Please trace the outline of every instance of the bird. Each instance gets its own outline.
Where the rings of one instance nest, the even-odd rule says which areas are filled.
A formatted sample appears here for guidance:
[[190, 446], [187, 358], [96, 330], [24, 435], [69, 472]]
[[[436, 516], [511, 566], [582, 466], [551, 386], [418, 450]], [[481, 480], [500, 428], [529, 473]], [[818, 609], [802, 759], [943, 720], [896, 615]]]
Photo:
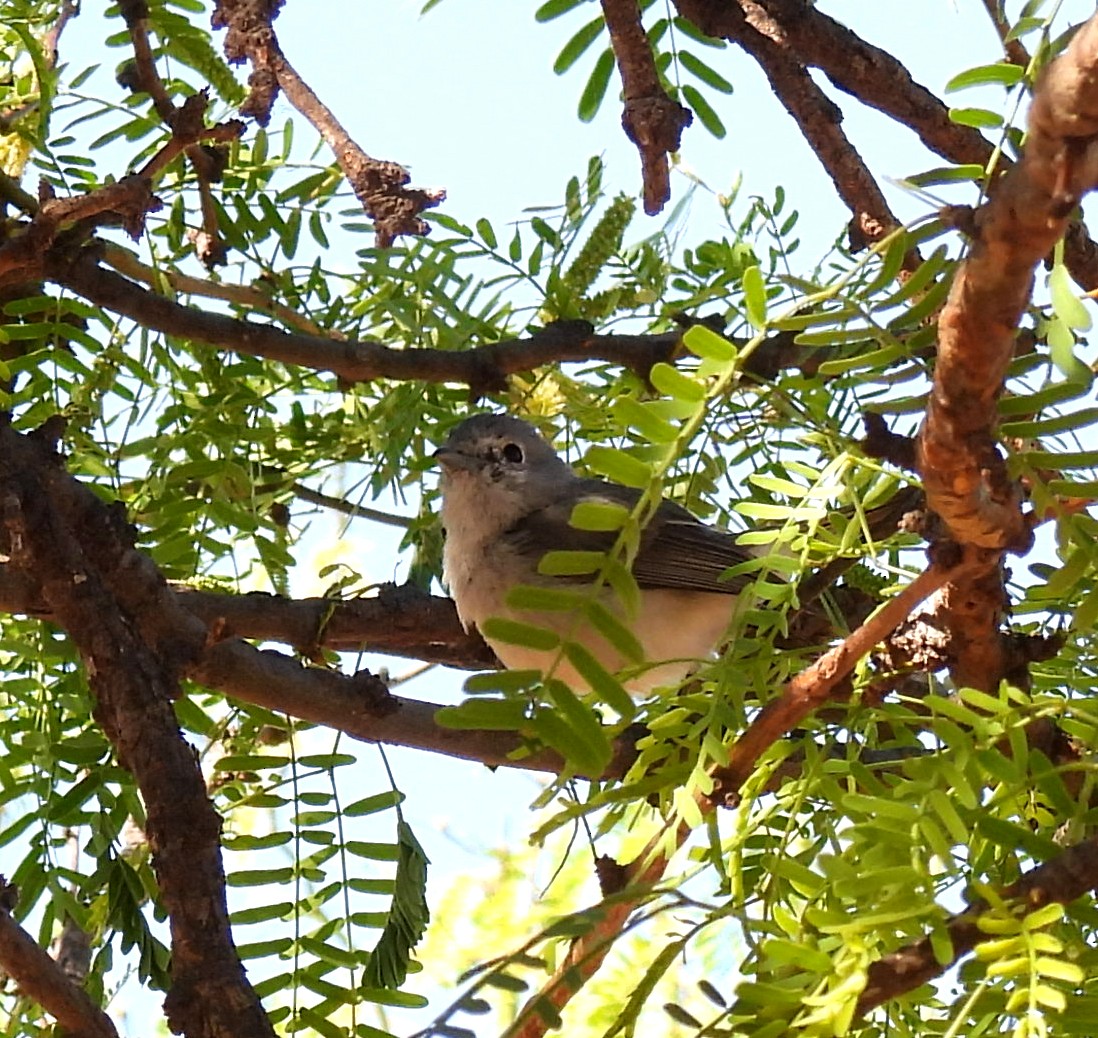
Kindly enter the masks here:
[[[569, 524], [575, 507], [582, 502], [602, 502], [634, 509], [641, 497], [641, 489], [577, 474], [531, 424], [510, 414], [478, 413], [458, 423], [432, 457], [440, 468], [441, 522], [444, 530], [443, 575], [464, 628], [482, 630], [490, 617], [518, 621], [551, 631], [562, 639], [580, 643], [610, 674], [620, 674], [623, 686], [635, 696], [678, 684], [717, 648], [733, 619], [736, 597], [754, 577], [725, 577], [726, 570], [756, 557], [750, 549], [737, 544], [734, 533], [703, 523], [678, 503], [663, 498], [643, 530], [631, 570], [640, 591], [638, 607], [630, 612], [606, 585], [595, 592], [637, 639], [645, 659], [639, 667], [574, 611], [517, 609], [508, 604], [508, 593], [516, 586], [575, 589], [580, 578], [539, 573], [539, 562], [547, 552], [559, 550], [609, 551], [618, 533], [579, 529]], [[586, 680], [557, 648], [544, 650], [485, 636], [506, 669], [543, 671], [579, 692], [591, 691]]]

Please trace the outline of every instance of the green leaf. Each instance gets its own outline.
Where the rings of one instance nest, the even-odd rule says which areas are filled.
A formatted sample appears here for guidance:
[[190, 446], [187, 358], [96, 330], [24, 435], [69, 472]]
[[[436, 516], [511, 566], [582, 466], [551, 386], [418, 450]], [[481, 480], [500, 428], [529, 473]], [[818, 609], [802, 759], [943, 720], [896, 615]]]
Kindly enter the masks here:
[[1000, 114], [980, 108], [950, 108], [949, 113], [949, 120], [958, 125], [969, 126], [981, 129], [995, 129], [1001, 127], [1004, 121]]
[[1051, 270], [1048, 281], [1053, 310], [1071, 330], [1088, 331], [1092, 325], [1091, 315], [1081, 300], [1077, 297], [1073, 288], [1071, 278], [1065, 265], [1057, 262]]
[[582, 93], [578, 107], [578, 116], [582, 122], [591, 122], [597, 113], [606, 93], [614, 67], [614, 59], [611, 49], [606, 49], [599, 56]]
[[585, 53], [593, 42], [602, 34], [605, 24], [604, 19], [600, 16], [587, 23], [568, 40], [558, 54], [553, 64], [554, 73], [561, 75], [574, 65], [577, 60]]
[[765, 285], [760, 268], [756, 265], [752, 265], [744, 271], [742, 282], [743, 286], [745, 307], [748, 319], [755, 328], [760, 329], [766, 326], [767, 305]]
[[1015, 421], [1001, 424], [1000, 432], [1004, 437], [1028, 439], [1052, 435], [1083, 428], [1088, 425], [1098, 423], [1098, 408], [1082, 408], [1076, 411], [1065, 414], [1036, 419], [1031, 421]]
[[518, 585], [509, 590], [506, 597], [506, 603], [509, 609], [515, 610], [544, 611], [567, 611], [584, 608], [587, 596], [581, 591], [530, 585]]
[[385, 842], [349, 840], [345, 844], [346, 851], [353, 855], [371, 860], [392, 862], [398, 859], [400, 852], [397, 844]]
[[233, 912], [230, 917], [233, 925], [248, 925], [261, 922], [268, 922], [279, 919], [288, 919], [293, 917], [295, 906], [293, 902], [286, 901], [265, 904]]
[[612, 757], [612, 746], [594, 711], [584, 703], [562, 681], [550, 679], [547, 686], [555, 711], [539, 710], [532, 721], [532, 728], [539, 736], [544, 738], [584, 774], [594, 777], [602, 774]]
[[574, 506], [568, 523], [576, 529], [599, 532], [613, 532], [619, 530], [629, 522], [631, 516], [630, 510], [615, 502], [593, 498], [582, 500]]
[[479, 218], [476, 223], [476, 228], [478, 233], [487, 246], [493, 250], [497, 248], [498, 242], [494, 230], [490, 221], [485, 218]]
[[635, 429], [653, 443], [668, 443], [676, 439], [678, 434], [674, 426], [656, 414], [650, 406], [631, 397], [621, 396], [612, 402], [611, 409], [613, 416], [624, 424]]
[[544, 628], [502, 617], [491, 617], [480, 626], [481, 632], [486, 639], [499, 641], [508, 644], [543, 651], [550, 651], [558, 646], [560, 640], [557, 634]]
[[642, 461], [623, 451], [603, 446], [591, 446], [584, 456], [585, 465], [594, 472], [620, 484], [637, 488], [647, 487], [652, 478], [652, 472], [649, 466]]
[[289, 867], [278, 868], [234, 871], [227, 874], [226, 879], [227, 885], [234, 887], [244, 887], [288, 883], [293, 879], [294, 870]]
[[510, 700], [469, 699], [455, 707], [443, 707], [434, 712], [434, 719], [441, 725], [451, 728], [465, 730], [514, 731], [522, 729], [527, 720], [527, 708], [525, 702]]
[[623, 721], [630, 721], [636, 712], [635, 704], [620, 682], [610, 674], [584, 646], [573, 642], [565, 642], [564, 647], [565, 655], [574, 668], [598, 697], [619, 714]]
[[1070, 327], [1063, 319], [1056, 315], [1048, 323], [1046, 330], [1046, 337], [1049, 348], [1049, 355], [1056, 368], [1069, 380], [1085, 384], [1089, 384], [1093, 377], [1092, 371], [1077, 357], [1075, 350], [1076, 338]]
[[344, 808], [343, 814], [348, 817], [356, 817], [368, 815], [393, 808], [401, 804], [406, 797], [398, 790], [392, 789], [353, 802]]
[[535, 11], [535, 21], [543, 23], [553, 20], [584, 4], [587, 0], [547, 0]]
[[321, 754], [309, 754], [300, 756], [297, 763], [302, 767], [328, 769], [356, 764], [359, 760], [356, 756], [344, 753], [325, 753]]
[[694, 54], [685, 50], [679, 50], [678, 59], [684, 68], [707, 85], [725, 94], [732, 94], [734, 89], [732, 84]]
[[527, 691], [542, 681], [541, 670], [529, 669], [508, 669], [506, 670], [490, 671], [472, 675], [465, 680], [463, 690], [469, 695], [479, 695], [489, 693], [498, 693], [513, 694]]
[[634, 634], [600, 602], [592, 600], [587, 603], [587, 615], [592, 624], [605, 639], [627, 659], [636, 663], [644, 662], [644, 650]]
[[549, 551], [542, 557], [537, 568], [539, 573], [550, 576], [581, 576], [597, 573], [606, 561], [606, 556], [603, 552], [570, 550]]
[[390, 909], [389, 919], [372, 952], [364, 971], [363, 982], [365, 986], [374, 988], [397, 989], [403, 984], [407, 976], [411, 952], [422, 937], [430, 917], [426, 899], [427, 865], [430, 863], [407, 823], [400, 819], [397, 832], [399, 853], [395, 878], [396, 890]]
[[683, 343], [692, 353], [704, 359], [725, 363], [732, 361], [736, 356], [737, 352], [736, 347], [726, 339], [703, 325], [694, 325], [683, 335]]
[[706, 130], [717, 139], [723, 139], [726, 135], [726, 129], [720, 117], [697, 88], [688, 84], [682, 87], [683, 97]]
[[682, 373], [672, 366], [663, 362], [659, 362], [653, 366], [649, 373], [649, 380], [658, 391], [668, 396], [694, 403], [698, 403], [705, 399], [705, 387]]
[[971, 68], [955, 76], [947, 82], [943, 92], [949, 93], [975, 86], [993, 84], [1009, 88], [1018, 84], [1025, 74], [1024, 69], [1010, 62], [1000, 62]]
[[962, 164], [957, 166], [939, 167], [903, 178], [905, 182], [915, 187], [928, 187], [941, 184], [947, 184], [965, 181], [981, 182], [986, 174], [985, 166], [975, 164]]

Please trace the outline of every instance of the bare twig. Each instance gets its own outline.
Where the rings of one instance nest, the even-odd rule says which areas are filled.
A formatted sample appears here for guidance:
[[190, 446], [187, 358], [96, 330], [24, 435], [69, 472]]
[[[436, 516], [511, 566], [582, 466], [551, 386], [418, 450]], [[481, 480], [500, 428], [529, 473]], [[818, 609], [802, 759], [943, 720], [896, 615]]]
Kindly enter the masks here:
[[[220, 169], [213, 156], [196, 142], [203, 139], [221, 141], [236, 139], [243, 131], [243, 124], [233, 120], [221, 125], [222, 135], [198, 133], [206, 105], [205, 93], [194, 94], [178, 108], [172, 101], [157, 71], [148, 32], [148, 10], [145, 0], [121, 0], [119, 5], [133, 44], [136, 82], [139, 89], [148, 93], [160, 118], [171, 131], [175, 149], [165, 148], [155, 157], [160, 163], [157, 172], [181, 153], [185, 153], [195, 173], [198, 188], [202, 218], [202, 233], [194, 235], [196, 254], [207, 267], [222, 265], [226, 258], [226, 249], [220, 235], [216, 208], [213, 203], [211, 183], [220, 177]], [[154, 171], [145, 169], [151, 177]]]
[[412, 524], [412, 520], [408, 517], [397, 515], [314, 490], [299, 482], [295, 482], [292, 487], [294, 494], [302, 500], [356, 518], [362, 518], [385, 525], [407, 530]]
[[[853, 215], [850, 227], [852, 247], [858, 248], [882, 239], [899, 225], [869, 169], [841, 128], [842, 112], [811, 79], [799, 55], [789, 48], [781, 30], [765, 16], [765, 10], [748, 0], [741, 0], [737, 3], [717, 3], [712, 0], [676, 0], [677, 9], [708, 34], [737, 43], [759, 63], [781, 103], [790, 114], [830, 177], [838, 193]], [[919, 262], [914, 251], [904, 265], [912, 270]]]
[[624, 101], [622, 124], [626, 134], [637, 147], [641, 158], [645, 212], [650, 216], [659, 213], [670, 198], [670, 185], [668, 155], [679, 151], [682, 131], [692, 122], [692, 113], [669, 96], [660, 81], [649, 41], [644, 29], [636, 0], [602, 0], [603, 14], [622, 82]]
[[325, 331], [292, 308], [272, 300], [268, 291], [253, 285], [237, 285], [189, 276], [174, 270], [152, 267], [142, 263], [134, 253], [114, 243], [103, 243], [101, 255], [104, 262], [120, 273], [133, 280], [142, 282], [155, 289], [164, 283], [180, 294], [219, 299], [241, 307], [272, 314], [288, 326], [310, 335], [323, 336]]
[[1010, 26], [1004, 12], [1002, 0], [983, 0], [984, 7], [1003, 44], [1004, 53], [1010, 62], [1024, 69], [1028, 67], [1031, 59], [1029, 53], [1019, 39], [1007, 39]]
[[273, 26], [279, 4], [258, 4], [236, 0], [218, 0], [213, 17], [214, 28], [227, 28], [224, 47], [230, 62], [250, 61], [254, 67], [249, 82], [253, 91], [241, 111], [265, 125], [279, 89], [315, 127], [333, 151], [339, 165], [367, 214], [373, 219], [378, 247], [387, 248], [399, 235], [425, 235], [430, 227], [419, 214], [445, 200], [445, 192], [408, 188], [410, 174], [398, 163], [371, 158], [350, 136], [339, 121], [297, 73], [283, 53]]

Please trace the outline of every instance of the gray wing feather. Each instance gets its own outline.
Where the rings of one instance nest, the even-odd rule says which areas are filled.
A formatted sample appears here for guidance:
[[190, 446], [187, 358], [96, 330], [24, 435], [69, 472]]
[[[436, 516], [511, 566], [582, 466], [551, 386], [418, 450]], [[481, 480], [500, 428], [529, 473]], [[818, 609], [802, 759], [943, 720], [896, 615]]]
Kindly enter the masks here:
[[[702, 523], [680, 505], [664, 500], [642, 535], [641, 546], [631, 570], [641, 588], [672, 588], [731, 594], [740, 592], [751, 578], [740, 576], [727, 580], [719, 579], [725, 570], [755, 557], [749, 550], [736, 544], [734, 534]], [[504, 543], [523, 554], [561, 550], [608, 551], [616, 539], [615, 534], [575, 529], [568, 524], [574, 505], [585, 498], [608, 500], [632, 509], [640, 497], [640, 490], [592, 479], [579, 479], [565, 501], [529, 513], [503, 535]]]

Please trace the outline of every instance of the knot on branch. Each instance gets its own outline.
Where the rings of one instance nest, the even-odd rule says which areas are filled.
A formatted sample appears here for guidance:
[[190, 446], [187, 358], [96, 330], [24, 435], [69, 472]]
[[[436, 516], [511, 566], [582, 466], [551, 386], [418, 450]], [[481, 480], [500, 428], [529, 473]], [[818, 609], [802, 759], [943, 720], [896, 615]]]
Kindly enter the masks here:
[[355, 194], [374, 223], [378, 248], [386, 248], [400, 235], [424, 235], [429, 233], [430, 227], [419, 214], [426, 209], [438, 206], [446, 197], [446, 191], [406, 188], [411, 176], [400, 164], [390, 161], [373, 159], [356, 148], [339, 155], [341, 165]]
[[623, 110], [622, 125], [627, 136], [637, 147], [641, 155], [644, 190], [644, 208], [648, 215], [658, 214], [670, 197], [670, 188], [668, 155], [679, 151], [682, 131], [694, 121], [692, 112], [665, 94], [661, 93], [626, 99]]
[[887, 461], [907, 471], [916, 471], [916, 443], [913, 438], [897, 434], [891, 431], [882, 416], [875, 412], [865, 412], [862, 417], [867, 432], [860, 444], [862, 450], [869, 457]]
[[244, 62], [253, 52], [253, 48], [269, 45], [273, 39], [272, 24], [285, 0], [218, 0], [211, 16], [211, 24], [214, 29], [226, 29], [224, 50], [229, 63], [236, 64]]
[[269, 123], [271, 111], [279, 92], [278, 79], [274, 72], [265, 67], [256, 67], [248, 78], [249, 94], [240, 108], [240, 113], [246, 117], [254, 119], [258, 125], [265, 126]]
[[370, 671], [364, 670], [353, 675], [353, 692], [361, 701], [363, 707], [371, 716], [381, 718], [391, 715], [399, 709], [399, 702], [390, 692], [384, 680]]

